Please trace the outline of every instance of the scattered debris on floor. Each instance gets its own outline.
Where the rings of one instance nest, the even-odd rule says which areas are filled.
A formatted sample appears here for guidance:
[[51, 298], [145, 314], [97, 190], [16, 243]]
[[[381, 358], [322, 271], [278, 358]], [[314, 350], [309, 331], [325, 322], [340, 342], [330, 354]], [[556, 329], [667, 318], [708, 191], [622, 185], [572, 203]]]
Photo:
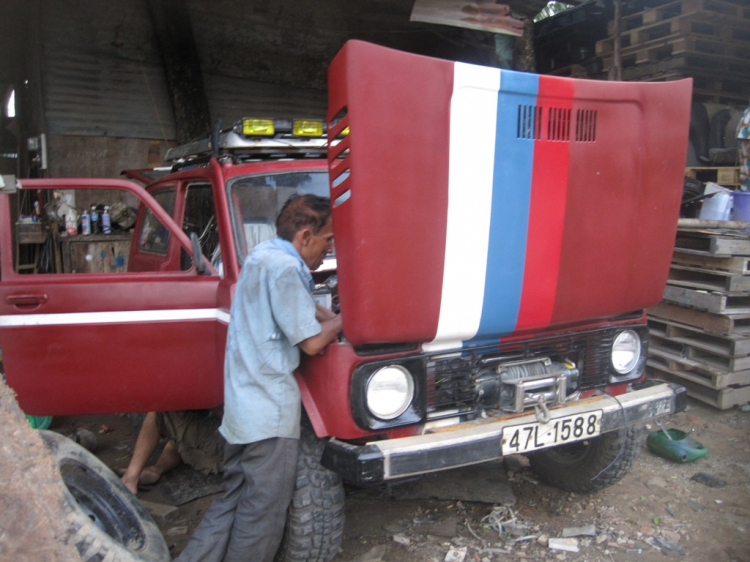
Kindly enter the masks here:
[[722, 488], [727, 486], [727, 482], [719, 477], [709, 474], [701, 472], [692, 475], [691, 480], [698, 482], [712, 488]]
[[[580, 495], [559, 491], [538, 481], [526, 457], [507, 457], [503, 463], [492, 463], [479, 467], [465, 469], [454, 475], [448, 471], [399, 488], [383, 489], [347, 488], [345, 538], [334, 562], [506, 562], [661, 562], [668, 558], [723, 561], [745, 560], [750, 549], [750, 444], [750, 415], [739, 408], [721, 411], [693, 405], [687, 411], [671, 418], [669, 422], [712, 448], [708, 455], [689, 463], [673, 463], [649, 450], [644, 432], [642, 453], [627, 479], [596, 494]], [[139, 499], [176, 510], [156, 518], [174, 556], [180, 553], [211, 501], [211, 495], [183, 503], [164, 491], [194, 488], [195, 483], [168, 487], [169, 477], [139, 493]], [[97, 455], [103, 456], [114, 470], [127, 466], [138, 423], [131, 432], [126, 418], [94, 417], [55, 419], [55, 427], [68, 436], [85, 428], [97, 439]], [[100, 425], [106, 425], [114, 430], [100, 435]]]

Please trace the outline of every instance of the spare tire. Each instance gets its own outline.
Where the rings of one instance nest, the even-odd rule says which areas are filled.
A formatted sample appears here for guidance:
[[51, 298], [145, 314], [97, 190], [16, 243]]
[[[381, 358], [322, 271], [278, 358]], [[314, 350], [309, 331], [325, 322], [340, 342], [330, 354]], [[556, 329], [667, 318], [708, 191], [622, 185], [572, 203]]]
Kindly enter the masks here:
[[641, 450], [641, 427], [630, 426], [605, 433], [591, 439], [540, 450], [528, 455], [532, 470], [547, 484], [565, 491], [583, 494], [594, 492], [617, 483], [630, 471]]
[[57, 462], [65, 487], [65, 502], [66, 520], [81, 558], [85, 562], [165, 562], [171, 560], [169, 550], [157, 526], [136, 498], [132, 495], [111, 470], [94, 455], [68, 438], [49, 430], [40, 430], [40, 435]]

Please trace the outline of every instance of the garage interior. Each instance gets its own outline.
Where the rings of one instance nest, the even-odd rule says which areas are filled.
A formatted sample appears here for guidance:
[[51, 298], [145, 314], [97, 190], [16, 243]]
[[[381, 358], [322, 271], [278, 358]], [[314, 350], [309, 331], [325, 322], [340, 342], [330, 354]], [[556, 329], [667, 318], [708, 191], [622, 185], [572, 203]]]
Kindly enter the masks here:
[[[650, 376], [685, 385], [691, 398], [727, 415], [750, 402], [750, 240], [745, 219], [730, 215], [732, 194], [742, 192], [737, 124], [750, 101], [750, 6], [746, 0], [594, 0], [570, 2], [569, 8], [528, 25], [525, 36], [498, 41], [492, 33], [410, 21], [414, 0], [249, 0], [123, 0], [105, 3], [92, 0], [7, 0], [0, 10], [0, 92], [3, 96], [0, 136], [0, 175], [22, 178], [67, 177], [121, 177], [123, 170], [162, 166], [166, 150], [206, 134], [218, 119], [225, 128], [244, 116], [326, 118], [326, 67], [347, 39], [359, 39], [400, 50], [433, 57], [549, 75], [597, 80], [662, 81], [693, 78], [694, 87], [682, 211], [670, 276], [662, 302], [648, 310], [650, 336], [648, 365]], [[61, 238], [63, 252], [56, 270], [39, 268], [39, 249], [48, 238], [23, 220], [34, 213], [34, 198], [15, 197], [17, 269], [25, 273], [117, 271], [121, 264], [86, 262], [94, 247], [113, 255], [127, 255], [132, 233]], [[547, 0], [505, 0], [518, 19], [531, 23], [547, 5]], [[106, 201], [128, 205], [129, 199]], [[92, 201], [78, 201], [82, 209]]]
[[[317, 4], [299, 0], [240, 2], [225, 0], [208, 4], [195, 0], [127, 0], [113, 5], [87, 0], [7, 2], [0, 25], [0, 92], [4, 92], [0, 153], [0, 173], [20, 177], [118, 177], [123, 170], [160, 166], [167, 149], [206, 134], [217, 119], [226, 127], [244, 116], [326, 118], [326, 66], [347, 39], [358, 39], [409, 52], [457, 61], [594, 80], [655, 81], [693, 78], [694, 88], [682, 218], [717, 218], [702, 211], [740, 188], [737, 124], [750, 96], [750, 8], [744, 0], [592, 0], [572, 5], [550, 17], [537, 18], [547, 3], [543, 0], [509, 2], [515, 17], [529, 23], [523, 37], [497, 36], [488, 32], [410, 21], [412, 0], [331, 1]], [[681, 228], [664, 302], [650, 312], [653, 337], [651, 365], [662, 377], [690, 385], [692, 395], [722, 409], [750, 400], [750, 379], [745, 375], [750, 349], [743, 341], [750, 314], [744, 282], [749, 252], [745, 233]], [[131, 234], [119, 233], [101, 238], [61, 237], [62, 256], [53, 267], [61, 271], [114, 271], [116, 264], [85, 262], [91, 244], [98, 244], [112, 255], [127, 255]], [[31, 197], [17, 200], [17, 270], [39, 273], [39, 246], [47, 237], [22, 219], [34, 212]], [[702, 291], [711, 291], [718, 304], [704, 303]], [[720, 196], [705, 197], [706, 185]]]
[[[413, 53], [485, 65], [499, 65], [492, 33], [410, 21], [412, 0], [333, 1], [313, 3], [296, 0], [240, 2], [226, 0], [209, 4], [187, 0], [127, 0], [111, 6], [88, 0], [11, 2], [4, 3], [1, 34], [0, 90], [4, 96], [1, 171], [21, 177], [117, 177], [123, 169], [160, 165], [166, 147], [204, 135], [218, 118], [227, 126], [243, 116], [325, 117], [327, 65], [347, 39], [359, 39]], [[617, 2], [600, 0], [586, 2], [534, 25], [533, 36], [515, 40], [514, 69], [595, 79], [658, 80], [692, 77], [695, 82], [694, 101], [742, 110], [750, 97], [750, 32], [746, 31], [750, 8], [740, 0], [637, 0]], [[546, 1], [508, 2], [518, 17], [528, 21], [541, 12]], [[27, 142], [45, 134], [47, 151], [44, 170], [38, 167]], [[695, 141], [695, 167], [712, 147], [701, 138]], [[15, 118], [7, 117], [10, 93], [15, 92]], [[717, 110], [712, 105], [703, 119], [710, 119]]]
[[[750, 7], [742, 0], [594, 0], [570, 5], [550, 17], [541, 17], [545, 0], [509, 2], [514, 16], [529, 23], [522, 38], [455, 27], [410, 21], [412, 0], [331, 1], [317, 4], [298, 0], [241, 2], [226, 0], [209, 4], [195, 0], [128, 0], [112, 5], [87, 0], [7, 2], [1, 25], [0, 91], [4, 96], [0, 149], [0, 173], [20, 177], [118, 177], [123, 170], [160, 166], [167, 149], [205, 135], [218, 119], [227, 127], [244, 116], [325, 118], [327, 65], [347, 39], [358, 39], [409, 52], [463, 62], [594, 80], [655, 81], [693, 78], [694, 88], [682, 218], [695, 218], [719, 197], [705, 198], [706, 184], [723, 197], [740, 188], [737, 124], [750, 96]], [[654, 339], [651, 366], [663, 377], [692, 385], [691, 393], [720, 408], [750, 401], [750, 379], [744, 376], [750, 348], [720, 339], [742, 337], [750, 312], [743, 299], [744, 279], [727, 280], [727, 276], [746, 274], [745, 265], [723, 266], [727, 258], [744, 265], [744, 234], [681, 229], [665, 301], [650, 312]], [[127, 255], [131, 234], [122, 232], [101, 238], [61, 237], [62, 252], [54, 267], [61, 271], [114, 271], [117, 264], [86, 262], [92, 244], [112, 255]], [[39, 273], [39, 243], [46, 239], [36, 225], [17, 224], [17, 270]], [[693, 255], [718, 235], [740, 237], [726, 254]], [[696, 311], [696, 291], [725, 291], [718, 305]], [[17, 221], [34, 212], [31, 197], [17, 200]], [[719, 335], [705, 336], [707, 322], [722, 324]], [[694, 345], [703, 358], [696, 363], [685, 350]]]

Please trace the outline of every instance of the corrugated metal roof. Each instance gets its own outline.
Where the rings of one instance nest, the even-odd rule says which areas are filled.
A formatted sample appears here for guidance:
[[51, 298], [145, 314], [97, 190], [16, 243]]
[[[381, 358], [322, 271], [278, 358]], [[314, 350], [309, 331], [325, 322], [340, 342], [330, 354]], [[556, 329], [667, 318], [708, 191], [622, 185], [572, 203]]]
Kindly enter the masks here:
[[48, 130], [51, 134], [98, 135], [152, 139], [175, 139], [174, 119], [167, 92], [161, 60], [154, 46], [153, 30], [145, 1], [103, 2], [95, 0], [45, 0], [43, 4], [41, 28], [44, 39], [43, 93]]
[[[347, 39], [357, 38], [412, 52], [486, 65], [492, 49], [488, 34], [449, 27], [409, 22], [413, 0], [330, 0], [314, 2], [307, 0], [187, 0], [212, 119], [219, 117], [227, 124], [247, 114], [283, 116], [324, 116], [326, 104], [326, 73], [329, 62]], [[175, 140], [174, 117], [147, 0], [122, 0], [106, 2], [99, 0], [41, 0], [41, 34], [43, 41], [43, 100], [49, 134], [89, 135], [164, 140]], [[546, 0], [508, 1], [519, 14], [534, 15], [546, 4]]]
[[212, 119], [221, 118], [224, 129], [239, 118], [252, 116], [263, 117], [313, 118], [326, 119], [327, 96], [325, 91], [289, 87], [215, 75], [203, 75]]

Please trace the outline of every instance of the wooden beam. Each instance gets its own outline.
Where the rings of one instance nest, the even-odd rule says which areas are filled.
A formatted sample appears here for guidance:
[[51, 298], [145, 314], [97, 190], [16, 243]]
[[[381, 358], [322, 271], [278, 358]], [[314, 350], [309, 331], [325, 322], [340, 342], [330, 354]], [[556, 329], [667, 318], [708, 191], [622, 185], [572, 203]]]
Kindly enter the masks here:
[[183, 143], [194, 139], [210, 131], [211, 121], [209, 106], [205, 91], [201, 67], [188, 11], [185, 0], [148, 0], [149, 10], [163, 61], [165, 77], [173, 108], [176, 127], [177, 141]]
[[615, 0], [614, 9], [614, 62], [610, 78], [611, 80], [622, 81], [622, 49], [621, 45], [622, 27], [622, 0]]

